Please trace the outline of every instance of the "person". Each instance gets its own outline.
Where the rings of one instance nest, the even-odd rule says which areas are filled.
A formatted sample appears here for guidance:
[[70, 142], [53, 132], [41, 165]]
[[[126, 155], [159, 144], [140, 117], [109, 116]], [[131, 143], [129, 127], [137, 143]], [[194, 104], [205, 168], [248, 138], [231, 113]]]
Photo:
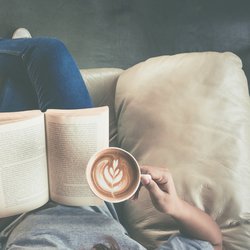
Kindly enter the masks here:
[[[222, 249], [222, 235], [220, 230], [217, 224], [212, 219], [210, 216], [201, 210], [191, 205], [178, 197], [172, 176], [170, 172], [164, 168], [155, 167], [149, 166], [141, 166], [142, 177], [141, 180], [142, 184], [146, 187], [149, 192], [152, 202], [156, 209], [173, 217], [179, 225], [179, 229], [181, 233], [190, 239], [198, 239], [210, 242], [214, 249], [218, 250]], [[204, 245], [201, 249], [207, 249]], [[183, 248], [175, 248], [178, 249], [186, 249], [185, 247]], [[170, 248], [161, 248], [164, 249], [172, 249]], [[193, 244], [192, 240], [189, 244]], [[194, 249], [190, 247], [189, 249]], [[177, 245], [177, 243], [173, 243]]]
[[[91, 108], [93, 105], [86, 86], [76, 63], [65, 46], [60, 40], [53, 38], [32, 38], [29, 32], [25, 29], [19, 29], [15, 32], [14, 39], [0, 39], [0, 46], [0, 92], [0, 112], [6, 112], [35, 109], [45, 111], [49, 108], [69, 109], [84, 108]], [[120, 222], [115, 208], [112, 203], [106, 203], [102, 206], [69, 207], [49, 202], [46, 206], [36, 210], [20, 216], [1, 232], [0, 239], [3, 248], [10, 249], [132, 249], [146, 249], [129, 236], [127, 231]], [[157, 249], [167, 250], [172, 249], [222, 249], [222, 236], [218, 226], [209, 215], [179, 198], [177, 194], [171, 173], [158, 167], [148, 166], [141, 166], [142, 175], [141, 180], [142, 185], [148, 190], [152, 203], [160, 212], [169, 214], [176, 220], [180, 228], [180, 234], [173, 236]]]

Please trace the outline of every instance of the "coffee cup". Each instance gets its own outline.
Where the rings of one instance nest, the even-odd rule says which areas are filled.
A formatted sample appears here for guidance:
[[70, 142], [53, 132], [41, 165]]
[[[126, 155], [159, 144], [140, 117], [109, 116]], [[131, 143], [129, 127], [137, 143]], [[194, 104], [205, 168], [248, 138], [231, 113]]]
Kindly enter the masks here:
[[90, 187], [94, 194], [103, 200], [114, 203], [121, 202], [126, 200], [132, 197], [136, 192], [140, 184], [140, 180], [141, 174], [139, 165], [134, 157], [128, 152], [120, 148], [116, 147], [110, 147], [102, 150], [96, 153], [92, 156], [88, 162], [86, 170], [86, 175], [88, 183]]

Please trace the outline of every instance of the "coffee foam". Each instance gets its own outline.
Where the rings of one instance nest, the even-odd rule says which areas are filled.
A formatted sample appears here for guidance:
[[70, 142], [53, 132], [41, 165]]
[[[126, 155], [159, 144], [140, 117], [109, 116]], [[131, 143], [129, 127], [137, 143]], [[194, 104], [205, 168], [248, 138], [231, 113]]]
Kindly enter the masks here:
[[92, 189], [94, 186], [95, 193], [100, 197], [105, 200], [116, 202], [117, 201], [126, 199], [134, 193], [138, 187], [140, 177], [138, 173], [139, 169], [138, 165], [134, 158], [126, 152], [119, 150], [110, 148], [96, 156], [96, 157], [92, 164], [90, 175], [91, 175]]

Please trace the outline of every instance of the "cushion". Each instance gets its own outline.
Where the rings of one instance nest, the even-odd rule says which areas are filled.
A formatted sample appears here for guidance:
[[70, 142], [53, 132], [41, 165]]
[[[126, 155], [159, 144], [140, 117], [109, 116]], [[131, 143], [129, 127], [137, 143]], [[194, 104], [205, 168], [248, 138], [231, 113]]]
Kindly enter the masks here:
[[[119, 78], [116, 89], [115, 109], [116, 109], [119, 146], [127, 150], [135, 156], [140, 164], [167, 167], [172, 173], [179, 196], [208, 213], [215, 219], [222, 229], [224, 236], [224, 246], [228, 249], [249, 249], [250, 243], [250, 193], [250, 107], [247, 80], [243, 71], [240, 58], [230, 52], [221, 53], [215, 52], [202, 52], [200, 53], [186, 53], [169, 56], [156, 57], [140, 63], [123, 72]], [[124, 221], [131, 235], [149, 249], [153, 249], [179, 229], [177, 225], [169, 216], [156, 211], [152, 205], [147, 191], [142, 188], [138, 201], [129, 201], [123, 204]], [[234, 237], [235, 232], [240, 232], [240, 237]]]
[[109, 134], [110, 138], [109, 142], [110, 146], [117, 146], [117, 141], [116, 143], [117, 135], [116, 120], [115, 115], [114, 102], [115, 92], [117, 80], [119, 76], [123, 70], [118, 68], [96, 68], [94, 69], [81, 69], [80, 71], [83, 77], [95, 107], [105, 106], [109, 106]]

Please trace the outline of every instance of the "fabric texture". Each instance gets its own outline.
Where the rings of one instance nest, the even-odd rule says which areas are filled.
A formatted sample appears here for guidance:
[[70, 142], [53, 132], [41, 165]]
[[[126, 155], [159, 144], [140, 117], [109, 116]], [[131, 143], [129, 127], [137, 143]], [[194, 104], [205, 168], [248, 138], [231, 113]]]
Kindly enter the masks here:
[[[249, 227], [250, 217], [250, 181], [250, 107], [247, 82], [240, 59], [232, 53], [204, 52], [200, 53], [186, 53], [169, 56], [163, 56], [149, 59], [130, 68], [120, 75], [117, 83], [115, 104], [117, 120], [119, 146], [133, 154], [140, 164], [147, 164], [166, 167], [171, 171], [180, 197], [203, 210], [212, 216], [223, 230], [224, 244], [227, 250], [250, 249]], [[166, 215], [159, 213], [152, 207], [150, 199], [146, 191], [142, 189], [138, 202], [127, 201], [123, 207], [123, 213], [128, 230], [138, 241], [146, 243], [148, 249], [154, 248], [165, 238], [176, 232], [178, 228], [172, 219]], [[238, 239], [234, 236], [233, 229], [242, 233]]]
[[168, 241], [162, 244], [157, 250], [195, 250], [199, 249], [204, 250], [214, 250], [213, 246], [209, 243], [205, 241], [191, 239], [183, 236], [183, 235], [176, 234], [176, 235], [171, 236]]
[[[62, 206], [51, 203], [49, 207], [28, 213], [20, 218], [19, 222], [14, 225], [12, 230], [10, 236], [2, 234], [0, 244], [1, 249], [11, 250], [22, 249], [46, 249], [51, 250], [53, 249], [68, 250], [76, 249], [87, 250], [93, 249], [94, 246], [101, 244], [112, 249], [131, 250], [147, 250], [141, 245], [132, 239], [124, 228], [119, 222], [114, 207], [111, 203], [106, 203], [102, 206], [96, 207], [72, 207]], [[203, 241], [185, 238], [181, 235], [175, 235], [162, 244], [157, 250], [208, 250], [213, 249], [210, 243]], [[1, 242], [7, 241], [5, 245], [1, 245]]]
[[59, 108], [64, 109], [75, 108], [87, 108], [92, 107], [92, 102], [78, 67], [65, 45], [59, 40], [54, 38], [40, 37], [41, 38], [5, 39], [0, 39], [0, 79], [4, 79], [0, 86], [0, 111], [3, 112], [37, 109], [44, 111], [49, 108]]
[[115, 97], [115, 93], [117, 81], [119, 76], [123, 71], [122, 69], [114, 68], [98, 68], [96, 69], [90, 69], [80, 70], [85, 82], [92, 100], [95, 107], [105, 106], [109, 106], [109, 139], [110, 137], [109, 144], [111, 146], [117, 146], [117, 127], [116, 120], [114, 103]]
[[114, 246], [117, 249], [138, 249], [145, 250], [145, 248], [128, 236], [127, 232], [114, 216], [115, 211], [110, 204], [102, 206], [96, 207], [70, 207], [57, 205], [34, 212], [28, 213], [19, 224], [15, 226], [8, 239], [4, 249], [8, 250], [21, 249], [46, 249], [51, 250], [53, 249], [68, 250], [76, 249], [87, 250], [93, 249], [96, 244], [102, 244], [108, 247]]

